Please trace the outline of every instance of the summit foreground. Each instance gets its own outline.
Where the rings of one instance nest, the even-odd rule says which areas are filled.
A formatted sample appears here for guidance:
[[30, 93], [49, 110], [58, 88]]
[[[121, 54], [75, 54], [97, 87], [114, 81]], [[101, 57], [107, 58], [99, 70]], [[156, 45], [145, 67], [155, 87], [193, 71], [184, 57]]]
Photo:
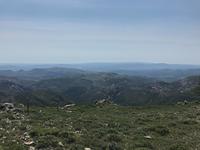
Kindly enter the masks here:
[[84, 106], [73, 106], [65, 109], [50, 107], [31, 107], [29, 116], [26, 112], [20, 111], [1, 111], [0, 116], [0, 150], [27, 150], [25, 149], [34, 150], [77, 150], [91, 149], [94, 150], [140, 150], [195, 150], [200, 149], [200, 104], [196, 103], [187, 104], [181, 103], [178, 105], [159, 106], [125, 107], [111, 104]]

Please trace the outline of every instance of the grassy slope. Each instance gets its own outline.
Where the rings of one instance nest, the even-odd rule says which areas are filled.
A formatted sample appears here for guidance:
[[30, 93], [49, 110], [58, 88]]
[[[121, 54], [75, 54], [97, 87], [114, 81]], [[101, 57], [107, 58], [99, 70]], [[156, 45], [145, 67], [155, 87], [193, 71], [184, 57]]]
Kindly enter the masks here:
[[[76, 106], [70, 109], [57, 111], [56, 108], [32, 108], [29, 117], [22, 114], [15, 115], [11, 114], [0, 113], [0, 150], [3, 149], [13, 150], [17, 149], [21, 150], [29, 148], [23, 145], [23, 138], [25, 131], [29, 134], [35, 143], [34, 147], [42, 149], [46, 149], [50, 148], [55, 149], [73, 149], [82, 150], [86, 147], [99, 150], [100, 149], [116, 150], [120, 149], [133, 150], [179, 150], [193, 150], [200, 149], [200, 104], [188, 104], [190, 105], [178, 106], [163, 106], [141, 107], [132, 107], [110, 106], [99, 107], [95, 106]], [[144, 136], [151, 136], [152, 139], [145, 138]], [[61, 141], [64, 147], [58, 145]]]

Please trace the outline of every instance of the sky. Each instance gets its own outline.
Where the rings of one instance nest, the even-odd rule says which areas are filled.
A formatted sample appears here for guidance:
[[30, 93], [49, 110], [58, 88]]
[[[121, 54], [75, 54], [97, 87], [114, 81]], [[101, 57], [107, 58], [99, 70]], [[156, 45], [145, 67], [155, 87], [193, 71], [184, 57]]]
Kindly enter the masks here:
[[71, 63], [100, 62], [149, 62], [162, 63], [185, 64], [200, 64], [200, 0], [0, 0], [0, 63], [60, 63], [58, 64]]

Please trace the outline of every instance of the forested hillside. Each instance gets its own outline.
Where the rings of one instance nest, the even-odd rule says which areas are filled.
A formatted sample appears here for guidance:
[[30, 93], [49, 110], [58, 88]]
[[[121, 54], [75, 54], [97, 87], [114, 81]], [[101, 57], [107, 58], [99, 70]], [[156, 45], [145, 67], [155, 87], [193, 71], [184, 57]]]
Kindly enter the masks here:
[[4, 74], [0, 78], [0, 102], [18, 102], [26, 104], [27, 101], [34, 105], [63, 105], [68, 103], [87, 104], [91, 104], [98, 100], [107, 99], [117, 104], [126, 105], [143, 105], [166, 104], [172, 104], [181, 101], [194, 101], [199, 99], [200, 76], [193, 76], [182, 78], [172, 82], [167, 82], [158, 78], [153, 78], [142, 76], [135, 76], [115, 73], [95, 72], [91, 72], [74, 69], [51, 68], [47, 69], [36, 69], [28, 71], [1, 71], [0, 74]]

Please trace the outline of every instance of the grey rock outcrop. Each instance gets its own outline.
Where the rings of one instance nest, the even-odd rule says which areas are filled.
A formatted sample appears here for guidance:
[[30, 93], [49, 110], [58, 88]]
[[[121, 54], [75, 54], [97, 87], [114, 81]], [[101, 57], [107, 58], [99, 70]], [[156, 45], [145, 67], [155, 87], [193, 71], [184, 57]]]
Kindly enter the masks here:
[[14, 111], [15, 109], [14, 104], [12, 103], [2, 103], [4, 104], [0, 104], [0, 111]]

